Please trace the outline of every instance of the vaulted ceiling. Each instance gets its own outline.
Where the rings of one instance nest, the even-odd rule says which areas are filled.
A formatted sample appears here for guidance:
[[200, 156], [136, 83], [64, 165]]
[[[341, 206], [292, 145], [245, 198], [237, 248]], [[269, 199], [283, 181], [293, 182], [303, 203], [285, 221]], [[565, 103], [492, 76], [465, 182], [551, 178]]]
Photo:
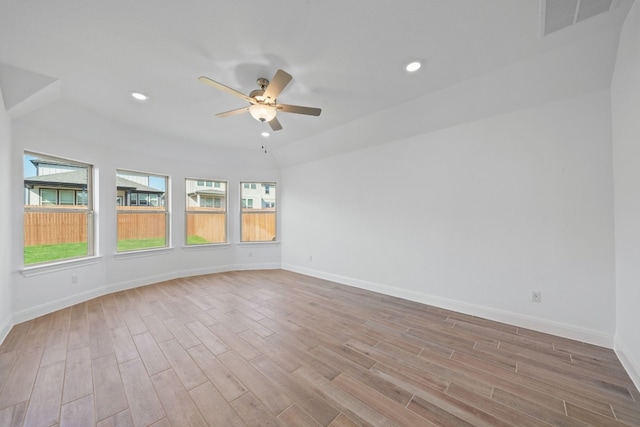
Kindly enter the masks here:
[[[282, 113], [278, 116], [284, 130], [274, 133], [269, 142], [275, 150], [332, 137], [332, 132], [366, 117], [374, 117], [381, 126], [403, 122], [402, 115], [424, 103], [441, 90], [585, 40], [598, 40], [598, 35], [618, 32], [633, 0], [613, 0], [609, 10], [543, 37], [543, 16], [560, 2], [541, 0], [359, 0], [341, 1], [329, 0], [215, 1], [191, 0], [182, 2], [149, 0], [97, 2], [34, 0], [2, 0], [0, 19], [0, 83], [6, 108], [15, 118], [38, 117], [37, 110], [51, 109], [63, 123], [65, 117], [83, 109], [137, 130], [178, 141], [228, 149], [257, 150], [261, 125], [247, 114], [220, 119], [213, 114], [245, 106], [245, 101], [197, 82], [202, 74], [247, 94], [256, 87], [257, 77], [271, 78], [278, 68], [293, 74], [293, 80], [280, 96], [279, 102], [323, 108], [320, 118]], [[403, 67], [411, 59], [423, 60], [422, 70], [408, 74]], [[135, 101], [129, 94], [137, 90], [150, 96], [148, 102]], [[607, 0], [581, 0], [584, 6]], [[611, 45], [593, 47], [610, 51]]]

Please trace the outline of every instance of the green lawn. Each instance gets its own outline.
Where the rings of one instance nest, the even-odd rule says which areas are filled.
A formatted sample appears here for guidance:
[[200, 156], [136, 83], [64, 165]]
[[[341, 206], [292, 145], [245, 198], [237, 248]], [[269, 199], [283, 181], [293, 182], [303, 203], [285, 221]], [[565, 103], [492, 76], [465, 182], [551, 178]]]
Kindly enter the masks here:
[[65, 259], [84, 256], [87, 256], [87, 245], [86, 241], [81, 243], [72, 243], [48, 245], [39, 245], [29, 246], [24, 248], [24, 261], [25, 265]]
[[187, 244], [191, 245], [212, 243], [210, 242], [204, 238], [198, 235], [192, 235], [187, 237]]
[[164, 237], [158, 237], [160, 238], [140, 239], [119, 240], [117, 246], [118, 252], [130, 251], [142, 249], [154, 248], [165, 247], [166, 243]]
[[[24, 261], [25, 265], [47, 262], [66, 259], [85, 256], [87, 255], [87, 242], [81, 243], [56, 244], [52, 245], [39, 245], [29, 246], [24, 248]], [[122, 240], [118, 241], [118, 252], [132, 251], [142, 249], [165, 247], [165, 239], [161, 237], [150, 239], [136, 239]], [[189, 244], [198, 244], [209, 243], [207, 240], [199, 236], [189, 236], [188, 241]]]

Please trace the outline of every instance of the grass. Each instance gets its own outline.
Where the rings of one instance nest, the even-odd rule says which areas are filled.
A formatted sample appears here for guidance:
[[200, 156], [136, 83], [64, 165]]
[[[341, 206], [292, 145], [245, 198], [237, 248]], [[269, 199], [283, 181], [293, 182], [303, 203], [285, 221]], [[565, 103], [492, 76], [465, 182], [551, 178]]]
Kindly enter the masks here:
[[85, 241], [80, 243], [73, 243], [46, 245], [38, 245], [28, 246], [24, 248], [24, 263], [27, 265], [39, 263], [86, 256], [88, 252], [87, 244]]
[[189, 245], [206, 244], [211, 243], [211, 242], [204, 238], [198, 235], [189, 235], [191, 236], [187, 236], [187, 244]]
[[137, 239], [119, 240], [117, 246], [118, 252], [130, 251], [142, 249], [165, 247], [166, 243], [164, 236], [159, 238], [141, 239]]
[[[24, 248], [24, 261], [25, 265], [54, 261], [85, 256], [88, 254], [87, 243], [75, 243], [29, 246]], [[160, 238], [144, 239], [131, 239], [118, 241], [118, 252], [132, 251], [136, 250], [163, 247], [166, 245], [165, 238], [161, 237]], [[188, 236], [187, 244], [206, 244], [211, 242], [198, 235]]]

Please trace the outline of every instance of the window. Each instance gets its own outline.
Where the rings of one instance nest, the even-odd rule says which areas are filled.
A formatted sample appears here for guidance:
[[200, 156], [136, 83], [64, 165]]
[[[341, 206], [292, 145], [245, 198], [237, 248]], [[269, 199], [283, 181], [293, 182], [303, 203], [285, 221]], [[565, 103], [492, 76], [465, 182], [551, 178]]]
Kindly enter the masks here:
[[47, 189], [40, 189], [41, 204], [44, 205], [58, 205], [57, 190]]
[[65, 260], [90, 256], [94, 255], [93, 236], [93, 211], [92, 166], [79, 162], [28, 152], [23, 155], [24, 176], [24, 266], [42, 264]]
[[227, 183], [220, 181], [207, 181], [203, 180], [185, 179], [186, 187], [186, 231], [187, 245], [197, 245], [204, 244], [223, 243], [227, 242], [226, 208], [227, 204]]
[[169, 225], [167, 203], [168, 176], [154, 175], [131, 171], [119, 170], [116, 173], [117, 224], [117, 252], [123, 252], [165, 247], [169, 246]]
[[276, 241], [276, 183], [241, 183], [241, 242]]
[[71, 190], [59, 190], [59, 204], [62, 205], [74, 205], [75, 203], [75, 191]]

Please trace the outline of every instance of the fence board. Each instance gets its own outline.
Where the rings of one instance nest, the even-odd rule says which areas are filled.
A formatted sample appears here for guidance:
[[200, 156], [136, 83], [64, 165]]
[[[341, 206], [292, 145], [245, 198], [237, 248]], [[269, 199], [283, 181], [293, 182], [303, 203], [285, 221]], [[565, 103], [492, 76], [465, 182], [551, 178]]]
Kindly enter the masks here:
[[118, 241], [134, 239], [141, 239], [164, 238], [166, 234], [166, 216], [164, 212], [159, 213], [155, 212], [128, 213], [118, 212]]
[[79, 243], [87, 241], [87, 232], [88, 214], [84, 212], [25, 212], [24, 217], [24, 245], [27, 246], [52, 244], [69, 243]]
[[242, 241], [272, 241], [276, 239], [276, 213], [271, 211], [269, 212], [250, 213], [244, 212], [242, 214]]
[[195, 214], [187, 213], [187, 236], [199, 236], [211, 243], [217, 243], [226, 242], [226, 232], [225, 215], [217, 213], [209, 214]]

